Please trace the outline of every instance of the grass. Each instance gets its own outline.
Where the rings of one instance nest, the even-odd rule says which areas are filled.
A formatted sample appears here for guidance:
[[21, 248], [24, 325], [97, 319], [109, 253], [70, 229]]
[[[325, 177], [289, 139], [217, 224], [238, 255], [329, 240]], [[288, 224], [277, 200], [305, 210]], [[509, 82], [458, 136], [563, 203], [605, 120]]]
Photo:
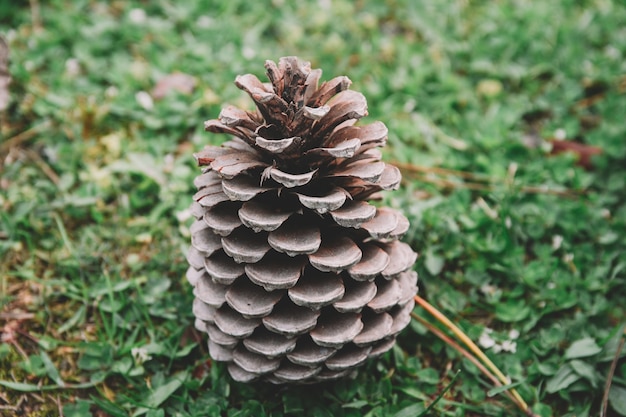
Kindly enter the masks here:
[[[598, 416], [608, 394], [606, 415], [626, 416], [626, 363], [620, 347], [626, 316], [626, 123], [626, 9], [618, 0], [529, 2], [406, 1], [279, 1], [178, 2], [170, 1], [35, 0], [0, 6], [0, 30], [10, 45], [11, 101], [0, 117], [0, 413], [9, 416], [317, 416], [416, 416], [432, 405], [431, 416], [514, 416], [522, 413], [475, 365], [416, 320], [401, 336], [393, 351], [365, 367], [356, 378], [313, 387], [272, 387], [231, 383], [223, 366], [210, 362], [204, 342], [192, 328], [191, 291], [184, 278], [189, 204], [197, 171], [191, 153], [222, 138], [203, 132], [203, 121], [215, 117], [225, 102], [250, 107], [250, 102], [231, 84], [236, 74], [252, 72], [262, 77], [263, 60], [296, 54], [324, 70], [324, 80], [344, 73], [369, 100], [369, 121], [383, 120], [391, 131], [385, 158], [401, 166], [406, 177], [401, 190], [387, 196], [388, 203], [405, 211], [412, 225], [406, 239], [419, 253], [420, 293], [482, 347], [538, 416]], [[164, 98], [149, 100], [156, 83], [176, 71], [192, 76], [196, 87], [188, 94], [173, 91]], [[578, 152], [554, 153], [558, 138], [602, 149], [581, 167]], [[415, 308], [420, 319], [437, 324], [423, 309]]]

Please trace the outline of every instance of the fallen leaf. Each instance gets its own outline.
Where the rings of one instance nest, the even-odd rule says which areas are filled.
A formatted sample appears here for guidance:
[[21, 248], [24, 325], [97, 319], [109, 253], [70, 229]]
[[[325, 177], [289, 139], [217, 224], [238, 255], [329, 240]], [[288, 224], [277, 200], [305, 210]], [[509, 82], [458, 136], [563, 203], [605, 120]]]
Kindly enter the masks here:
[[195, 367], [192, 372], [192, 377], [195, 379], [203, 379], [210, 371], [212, 365], [212, 361], [210, 360], [206, 360]]
[[552, 144], [552, 149], [551, 154], [555, 155], [565, 152], [572, 152], [578, 156], [577, 164], [588, 170], [592, 169], [593, 165], [591, 159], [592, 156], [602, 154], [603, 150], [599, 147], [587, 145], [577, 141], [554, 139], [548, 139]]
[[159, 80], [152, 91], [152, 97], [157, 100], [165, 97], [173, 91], [179, 92], [183, 94], [191, 94], [196, 84], [195, 78], [185, 73], [176, 72], [165, 76]]

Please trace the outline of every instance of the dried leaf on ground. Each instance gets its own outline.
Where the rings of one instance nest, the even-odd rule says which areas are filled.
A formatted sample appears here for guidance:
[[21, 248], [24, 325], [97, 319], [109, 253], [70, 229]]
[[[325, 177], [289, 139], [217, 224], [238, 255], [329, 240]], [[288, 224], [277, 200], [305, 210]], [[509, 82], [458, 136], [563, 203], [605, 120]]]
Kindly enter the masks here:
[[551, 154], [556, 155], [565, 152], [572, 152], [578, 156], [577, 164], [589, 170], [593, 168], [592, 157], [603, 153], [602, 148], [585, 144], [577, 141], [554, 139], [550, 139], [552, 146]]
[[153, 98], [158, 100], [162, 99], [172, 92], [175, 91], [184, 94], [191, 94], [196, 85], [196, 81], [193, 76], [179, 72], [175, 72], [165, 76], [158, 81], [152, 91]]

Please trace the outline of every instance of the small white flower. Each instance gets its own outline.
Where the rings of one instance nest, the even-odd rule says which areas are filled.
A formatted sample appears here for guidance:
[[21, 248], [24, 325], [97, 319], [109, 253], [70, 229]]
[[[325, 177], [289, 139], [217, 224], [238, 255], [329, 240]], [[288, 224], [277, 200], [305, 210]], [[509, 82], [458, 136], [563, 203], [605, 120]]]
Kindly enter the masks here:
[[509, 331], [508, 335], [509, 339], [513, 340], [517, 339], [520, 335], [520, 333], [517, 329], [513, 329]]
[[407, 113], [411, 113], [415, 109], [416, 105], [417, 104], [415, 99], [411, 98], [410, 97], [405, 103], [403, 107], [403, 111]]
[[148, 353], [145, 347], [139, 347], [137, 348], [132, 348], [131, 351], [131, 356], [132, 354], [134, 360], [137, 365], [140, 365], [147, 361], [151, 359], [151, 357]]
[[140, 105], [142, 107], [146, 110], [152, 110], [154, 106], [154, 103], [152, 98], [149, 93], [148, 93], [144, 91], [140, 91], [136, 93], [135, 97], [137, 101]]
[[175, 158], [173, 154], [169, 153], [165, 155], [164, 160], [164, 164], [163, 171], [167, 173], [171, 173], [174, 168]]
[[563, 256], [563, 261], [566, 263], [571, 263], [574, 259], [574, 254], [572, 253], [568, 253]]
[[492, 295], [497, 291], [497, 287], [493, 285], [489, 284], [484, 284], [480, 287], [480, 291], [484, 293], [482, 294], [488, 295]]
[[560, 128], [556, 130], [555, 129], [554, 135], [555, 139], [562, 140], [566, 139], [567, 135], [567, 134], [565, 130], [566, 129]]
[[478, 343], [482, 348], [488, 349], [496, 346], [496, 342], [495, 341], [490, 335], [491, 334], [493, 330], [489, 328], [485, 328], [479, 338]]
[[551, 282], [547, 283], [546, 287], [551, 290], [555, 288], [556, 288], [556, 284], [554, 282]]
[[106, 88], [105, 92], [105, 96], [109, 98], [111, 98], [115, 97], [119, 94], [119, 90], [117, 87], [113, 86], [110, 86]]
[[185, 209], [175, 213], [177, 219], [180, 223], [184, 222], [188, 219], [192, 217], [192, 214], [190, 209]]
[[503, 351], [514, 353], [516, 352], [516, 342], [515, 342], [511, 340], [507, 340], [502, 343], [501, 347]]
[[80, 74], [80, 63], [78, 59], [76, 58], [70, 58], [66, 60], [65, 65], [65, 70], [68, 75], [72, 77], [74, 77]]
[[512, 225], [512, 223], [511, 218], [507, 216], [505, 219], [505, 227], [508, 229], [510, 229]]
[[43, 148], [43, 152], [47, 159], [51, 162], [55, 163], [59, 161], [58, 149], [46, 146]]
[[147, 15], [144, 9], [139, 8], [135, 8], [130, 11], [128, 16], [130, 21], [135, 24], [140, 25], [146, 22], [147, 18]]
[[603, 208], [600, 212], [601, 216], [605, 219], [609, 219], [611, 217], [611, 213], [609, 209]]
[[558, 250], [561, 246], [563, 241], [563, 236], [559, 235], [554, 235], [552, 238], [552, 247], [554, 250]]

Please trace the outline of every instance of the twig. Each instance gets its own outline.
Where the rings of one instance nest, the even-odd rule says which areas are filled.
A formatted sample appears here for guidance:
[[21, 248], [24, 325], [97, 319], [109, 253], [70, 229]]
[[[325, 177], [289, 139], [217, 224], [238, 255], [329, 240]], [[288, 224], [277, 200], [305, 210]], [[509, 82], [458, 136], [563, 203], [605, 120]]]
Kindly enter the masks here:
[[[414, 298], [417, 303], [437, 319], [441, 323], [453, 332], [455, 336], [459, 338], [470, 350], [477, 357], [490, 369], [503, 384], [509, 384], [510, 382], [500, 370], [496, 366], [480, 349], [469, 337], [433, 306], [421, 297], [417, 295]], [[516, 390], [512, 388], [509, 391], [519, 404], [522, 410], [529, 416], [533, 416], [532, 412], [526, 403]]]
[[400, 169], [407, 171], [429, 173], [433, 173], [443, 175], [449, 175], [481, 181], [490, 182], [494, 182], [496, 181], [487, 174], [481, 174], [438, 167], [426, 167], [418, 166], [410, 164], [393, 161], [392, 164], [396, 166]]
[[[496, 189], [494, 184], [506, 184], [512, 186], [510, 177], [502, 180], [488, 177], [483, 174], [477, 174], [466, 172], [434, 167], [422, 167], [409, 164], [400, 163], [393, 161], [391, 163], [397, 166], [401, 170], [410, 175], [414, 179], [421, 181], [430, 183], [447, 188], [463, 188], [480, 191], [493, 191]], [[525, 193], [554, 195], [568, 197], [574, 197], [583, 193], [578, 191], [566, 190], [558, 190], [537, 186], [521, 186], [519, 190]], [[428, 174], [457, 176], [463, 178], [483, 182], [461, 182], [453, 181], [442, 178], [434, 178], [427, 175], [422, 175], [423, 173]]]
[[600, 417], [606, 417], [608, 406], [609, 394], [613, 378], [620, 355], [625, 343], [625, 339], [622, 334], [620, 342], [617, 348], [612, 362], [608, 373], [603, 395], [600, 413]]

